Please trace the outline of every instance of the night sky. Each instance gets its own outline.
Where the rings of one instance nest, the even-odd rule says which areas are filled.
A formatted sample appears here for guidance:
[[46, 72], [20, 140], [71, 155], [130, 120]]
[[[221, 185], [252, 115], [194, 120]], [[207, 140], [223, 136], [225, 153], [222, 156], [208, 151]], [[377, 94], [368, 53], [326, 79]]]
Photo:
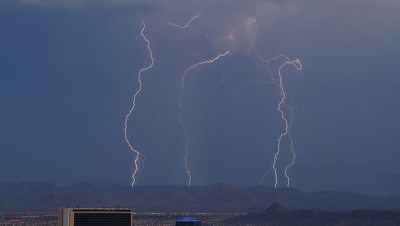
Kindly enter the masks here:
[[[277, 108], [281, 97], [276, 83], [277, 70], [283, 62], [281, 58], [270, 63], [272, 72], [258, 61], [257, 52], [269, 60], [283, 53], [291, 60], [299, 59], [303, 67], [300, 71], [292, 65], [286, 65], [281, 71], [287, 102], [293, 109], [294, 115], [291, 135], [297, 158], [288, 172], [291, 177], [291, 186], [308, 190], [328, 189], [335, 190], [346, 189], [337, 184], [356, 184], [359, 177], [366, 178], [374, 173], [395, 176], [400, 174], [400, 28], [400, 2], [396, 0], [284, 1], [183, 1], [29, 0], [10, 1], [4, 0], [0, 3], [0, 173], [0, 182], [41, 181], [64, 185], [85, 181], [131, 185], [135, 154], [130, 150], [124, 138], [124, 120], [132, 106], [133, 96], [139, 88], [138, 72], [151, 64], [151, 60], [146, 42], [140, 33], [145, 22], [144, 34], [151, 44], [155, 65], [142, 73], [142, 89], [136, 100], [136, 106], [128, 121], [127, 135], [133, 147], [142, 153], [136, 185], [164, 184], [169, 185], [186, 185], [188, 177], [184, 165], [185, 141], [184, 131], [179, 119], [180, 110], [178, 102], [185, 70], [199, 62], [212, 59], [226, 51], [230, 53], [214, 62], [197, 67], [187, 72], [181, 101], [183, 109], [182, 120], [186, 125], [189, 148], [188, 163], [192, 176], [192, 186], [222, 182], [238, 186], [263, 185], [274, 186], [274, 175], [270, 168], [277, 149], [277, 140], [286, 127]], [[283, 139], [277, 167], [280, 175], [278, 187], [286, 187], [286, 182], [282, 171], [292, 158], [288, 139]], [[185, 25], [197, 12], [199, 16], [184, 29], [169, 24]], [[340, 178], [351, 178], [346, 183]], [[391, 184], [379, 184], [383, 188]], [[379, 183], [371, 179], [370, 184]]]

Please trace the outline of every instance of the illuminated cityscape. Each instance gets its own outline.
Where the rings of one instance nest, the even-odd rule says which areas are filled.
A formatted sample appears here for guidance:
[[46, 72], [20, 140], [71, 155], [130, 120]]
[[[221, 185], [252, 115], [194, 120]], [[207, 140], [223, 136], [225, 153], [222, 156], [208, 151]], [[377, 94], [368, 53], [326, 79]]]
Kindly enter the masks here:
[[3, 226], [29, 226], [33, 226], [56, 225], [57, 223], [57, 216], [56, 212], [53, 212], [49, 211], [47, 212], [0, 212], [0, 225]]
[[[246, 213], [177, 213], [155, 212], [133, 212], [134, 225], [138, 226], [145, 225], [175, 225], [176, 221], [182, 219], [186, 217], [193, 217], [202, 221], [202, 225], [219, 225], [219, 222], [232, 217], [241, 216]], [[57, 212], [47, 211], [49, 212], [4, 212], [0, 213], [0, 226], [57, 226]]]

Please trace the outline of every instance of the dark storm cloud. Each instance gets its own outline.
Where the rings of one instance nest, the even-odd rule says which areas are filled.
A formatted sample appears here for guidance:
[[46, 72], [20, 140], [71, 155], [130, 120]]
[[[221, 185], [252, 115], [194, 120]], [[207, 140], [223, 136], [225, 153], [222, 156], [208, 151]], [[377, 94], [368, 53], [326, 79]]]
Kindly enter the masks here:
[[[263, 69], [256, 66], [251, 59], [239, 56], [246, 52], [249, 41], [242, 27], [246, 20], [253, 18], [257, 21], [258, 31], [255, 47], [269, 57], [283, 53], [292, 58], [300, 58], [305, 68], [300, 74], [292, 68], [285, 69], [285, 84], [297, 110], [292, 133], [298, 155], [297, 163], [292, 170], [297, 172], [294, 186], [301, 187], [311, 175], [301, 175], [301, 166], [308, 164], [361, 164], [399, 173], [397, 148], [400, 144], [396, 136], [399, 132], [399, 94], [400, 31], [398, 27], [400, 3], [394, 0], [374, 1], [357, 0], [345, 1], [195, 1], [83, 1], [20, 0], [0, 2], [1, 80], [0, 96], [3, 107], [0, 113], [2, 123], [1, 170], [11, 172], [0, 177], [1, 181], [44, 180], [60, 183], [71, 183], [83, 180], [107, 181], [128, 184], [133, 170], [133, 156], [123, 139], [123, 120], [130, 106], [133, 93], [137, 88], [136, 73], [149, 63], [149, 56], [140, 33], [142, 18], [148, 25], [145, 32], [152, 44], [156, 66], [144, 76], [144, 90], [131, 123], [129, 135], [135, 145], [146, 156], [145, 165], [139, 177], [140, 183], [186, 184], [182, 158], [182, 129], [177, 121], [177, 98], [182, 74], [187, 67], [202, 59], [199, 55], [204, 48], [215, 47], [234, 48], [233, 44], [225, 42], [213, 42], [195, 32], [204, 32], [214, 38], [219, 38], [238, 28], [237, 53], [215, 64], [192, 72], [184, 98], [185, 114], [191, 136], [191, 162], [196, 184], [221, 181], [239, 185], [257, 184], [270, 166], [281, 124], [275, 109], [278, 93], [274, 87], [254, 84], [242, 86], [236, 97], [236, 108], [232, 97], [237, 88], [251, 78], [264, 78]], [[167, 22], [185, 24], [197, 11], [201, 17], [192, 23], [190, 31], [171, 28]], [[234, 67], [236, 72], [221, 83], [221, 78]], [[206, 53], [210, 58], [219, 52], [214, 50]], [[266, 184], [271, 185], [268, 177]]]

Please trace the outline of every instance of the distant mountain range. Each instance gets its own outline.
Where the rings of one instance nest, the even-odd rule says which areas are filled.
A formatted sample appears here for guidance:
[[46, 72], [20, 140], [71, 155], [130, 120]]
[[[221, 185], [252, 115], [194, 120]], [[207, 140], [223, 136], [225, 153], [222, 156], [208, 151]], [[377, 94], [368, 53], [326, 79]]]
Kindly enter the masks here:
[[273, 188], [259, 185], [245, 188], [234, 187], [223, 183], [200, 186], [137, 186], [133, 187], [118, 185], [97, 185], [90, 183], [80, 183], [70, 186], [59, 187], [45, 182], [23, 182], [19, 183], [0, 183], [0, 211], [31, 211], [54, 210], [61, 207], [116, 207], [131, 208], [138, 212], [152, 211], [157, 212], [259, 212], [277, 201], [288, 209], [302, 209], [332, 211], [369, 210], [400, 210], [400, 196], [372, 196], [349, 192], [311, 192], [305, 193], [293, 188]]
[[376, 195], [400, 195], [400, 174], [388, 172], [367, 166], [363, 165], [345, 165], [323, 164], [295, 164], [290, 172], [291, 178], [291, 184], [292, 186], [307, 192], [314, 191], [332, 190], [337, 191], [349, 191], [358, 192], [363, 194]]

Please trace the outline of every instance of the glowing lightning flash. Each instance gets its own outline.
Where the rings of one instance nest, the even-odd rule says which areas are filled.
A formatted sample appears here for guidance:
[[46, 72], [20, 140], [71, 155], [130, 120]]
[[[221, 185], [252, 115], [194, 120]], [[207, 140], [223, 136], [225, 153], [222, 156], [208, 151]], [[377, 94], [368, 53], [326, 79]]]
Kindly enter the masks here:
[[[211, 41], [216, 43], [222, 41], [227, 40], [231, 42], [235, 41], [235, 35], [240, 30], [244, 31], [244, 38], [249, 46], [245, 54], [255, 61], [258, 65], [267, 69], [271, 75], [272, 81], [279, 89], [280, 96], [280, 100], [277, 106], [277, 108], [285, 125], [285, 130], [281, 133], [277, 142], [277, 149], [274, 155], [273, 161], [270, 168], [267, 173], [272, 170], [274, 171], [275, 179], [275, 187], [278, 187], [278, 171], [277, 166], [278, 157], [281, 152], [281, 148], [282, 140], [287, 137], [290, 143], [289, 148], [292, 155], [292, 158], [289, 164], [285, 166], [284, 174], [287, 179], [287, 187], [290, 187], [290, 178], [288, 174], [288, 170], [295, 163], [296, 155], [293, 146], [293, 140], [290, 133], [294, 116], [293, 107], [287, 103], [282, 74], [282, 70], [285, 66], [290, 65], [294, 66], [298, 70], [302, 70], [302, 66], [299, 59], [291, 60], [284, 55], [279, 55], [273, 58], [268, 59], [259, 51], [255, 48], [255, 44], [258, 34], [258, 30], [259, 28], [255, 18], [249, 18], [243, 25], [226, 34], [219, 38], [212, 38], [204, 32], [197, 32], [193, 34], [201, 34]], [[188, 72], [189, 71], [199, 65], [206, 63], [211, 63], [220, 57], [228, 54], [229, 52], [218, 56], [212, 60], [198, 63], [190, 67], [186, 70], [182, 79], [182, 85], [179, 100], [179, 109], [180, 107], [179, 122], [181, 123], [185, 133], [186, 147], [185, 158], [185, 167], [189, 177], [189, 186], [191, 182], [191, 173], [188, 167], [188, 157], [189, 147], [186, 127], [182, 119], [183, 109], [181, 104], [183, 91], [185, 83], [185, 78]], [[271, 61], [276, 61], [282, 58], [285, 60], [278, 68], [277, 72], [272, 69], [270, 65]], [[193, 20], [199, 18], [199, 14], [195, 14], [184, 26], [170, 23], [169, 24], [183, 29], [187, 28]], [[239, 86], [236, 90], [233, 96], [233, 98], [242, 86], [250, 82], [263, 83], [267, 83], [269, 82], [255, 80], [251, 80]], [[252, 53], [256, 54], [261, 63], [255, 58], [253, 58]], [[273, 78], [276, 73], [278, 78]], [[236, 101], [234, 97], [235, 106], [236, 106]], [[232, 112], [231, 115], [229, 122], [232, 118]], [[230, 74], [228, 73], [223, 79]]]
[[[203, 35], [215, 45], [219, 45], [214, 49], [227, 49], [232, 50], [218, 55], [211, 59], [198, 62], [189, 67], [185, 70], [181, 80], [181, 87], [178, 100], [179, 114], [178, 119], [183, 128], [185, 144], [184, 160], [184, 164], [188, 178], [188, 186], [191, 186], [192, 178], [191, 172], [189, 168], [189, 152], [190, 148], [189, 141], [188, 130], [183, 119], [184, 108], [182, 101], [185, 86], [186, 78], [191, 70], [206, 64], [211, 64], [233, 52], [246, 51], [243, 56], [247, 56], [254, 60], [257, 65], [266, 69], [270, 74], [272, 81], [279, 90], [280, 100], [276, 107], [285, 126], [283, 132], [281, 132], [277, 141], [276, 149], [271, 166], [263, 178], [271, 171], [274, 171], [275, 182], [274, 186], [278, 187], [278, 168], [277, 166], [278, 158], [281, 152], [283, 140], [287, 139], [292, 158], [284, 169], [284, 175], [287, 180], [287, 187], [290, 187], [290, 178], [288, 174], [289, 168], [295, 163], [296, 155], [293, 146], [293, 140], [291, 136], [291, 129], [293, 122], [294, 115], [293, 106], [288, 102], [283, 80], [282, 69], [289, 65], [294, 66], [296, 70], [302, 70], [302, 65], [298, 59], [291, 60], [284, 55], [279, 55], [273, 58], [268, 59], [264, 54], [257, 50], [256, 45], [257, 34], [259, 29], [255, 18], [250, 18], [245, 23], [228, 33], [219, 38], [211, 38], [208, 34], [199, 31], [195, 32], [189, 31], [194, 35]], [[134, 161], [135, 169], [132, 175], [132, 187], [135, 183], [137, 174], [139, 170], [141, 153], [133, 147], [127, 136], [128, 120], [135, 110], [137, 97], [141, 93], [143, 84], [141, 79], [144, 72], [152, 68], [154, 64], [154, 60], [152, 51], [150, 47], [150, 42], [144, 34], [146, 27], [145, 23], [142, 19], [143, 27], [140, 33], [144, 40], [146, 41], [151, 61], [150, 65], [141, 69], [138, 73], [137, 79], [139, 83], [139, 87], [133, 97], [132, 106], [125, 118], [124, 129], [124, 134], [126, 142], [132, 152], [136, 154]], [[193, 21], [200, 18], [199, 13], [195, 13], [193, 17], [185, 24], [181, 25], [169, 22], [168, 25], [179, 28], [191, 30], [191, 25]], [[233, 98], [236, 106], [235, 96], [239, 90], [244, 85], [252, 83], [271, 83], [265, 81], [252, 79], [238, 87], [234, 93]], [[279, 60], [282, 62], [278, 68], [273, 68], [270, 64]], [[248, 48], [244, 50], [240, 48], [240, 42], [246, 44]], [[221, 79], [224, 79], [230, 75], [234, 68]], [[233, 118], [232, 113], [229, 122]]]
[[191, 176], [191, 171], [189, 170], [188, 163], [189, 145], [188, 138], [188, 134], [186, 126], [183, 120], [182, 119], [183, 112], [184, 110], [182, 104], [182, 97], [185, 85], [185, 82], [188, 72], [196, 67], [201, 65], [214, 63], [214, 62], [222, 57], [224, 57], [230, 53], [231, 52], [227, 51], [226, 52], [217, 56], [210, 60], [207, 60], [199, 62], [193, 65], [186, 69], [183, 76], [182, 77], [182, 83], [178, 101], [178, 105], [180, 110], [179, 117], [179, 121], [183, 128], [185, 137], [185, 148], [184, 163], [186, 171], [188, 175], [188, 186], [192, 185], [191, 184], [192, 177]]
[[[274, 155], [273, 161], [268, 171], [263, 178], [273, 169], [275, 178], [275, 187], [279, 186], [278, 185], [278, 171], [276, 165], [277, 165], [278, 157], [281, 152], [281, 145], [282, 141], [286, 136], [289, 140], [289, 148], [292, 155], [292, 158], [289, 164], [285, 166], [284, 174], [287, 179], [287, 187], [290, 187], [290, 178], [288, 174], [289, 168], [294, 164], [296, 157], [295, 152], [293, 148], [293, 140], [290, 133], [294, 116], [293, 107], [287, 103], [287, 96], [284, 87], [282, 72], [282, 70], [285, 66], [290, 65], [294, 66], [298, 70], [302, 70], [302, 65], [299, 60], [300, 59], [291, 60], [284, 55], [279, 55], [273, 58], [269, 59], [266, 58], [263, 53], [255, 49], [255, 43], [257, 38], [258, 30], [258, 26], [254, 18], [251, 18], [246, 21], [245, 26], [245, 34], [247, 34], [250, 39], [250, 44], [246, 54], [252, 59], [260, 66], [266, 68], [269, 72], [271, 76], [273, 83], [278, 87], [280, 95], [280, 100], [277, 106], [277, 110], [278, 110], [285, 125], [285, 130], [281, 133], [277, 142], [277, 149]], [[270, 62], [279, 60], [283, 57], [284, 61], [279, 67], [276, 73], [270, 66]], [[255, 58], [250, 54], [254, 52], [258, 57], [261, 63]], [[238, 87], [234, 94], [234, 97], [241, 87], [241, 86], [247, 84], [245, 83]], [[264, 83], [261, 81], [251, 80], [250, 82]], [[273, 77], [277, 74], [277, 78]], [[236, 106], [235, 97], [234, 100]], [[232, 113], [231, 118], [232, 120]]]
[[[271, 77], [273, 74], [268, 64], [273, 60], [283, 57], [286, 61], [279, 66], [277, 76], [278, 74], [278, 80], [272, 79], [277, 87], [279, 88], [281, 100], [278, 104], [277, 109], [280, 113], [281, 117], [285, 124], [285, 130], [281, 133], [277, 142], [277, 149], [273, 160], [272, 169], [274, 170], [275, 182], [274, 186], [277, 187], [278, 185], [278, 174], [276, 166], [279, 155], [281, 151], [281, 145], [283, 138], [288, 137], [290, 144], [290, 151], [292, 154], [292, 159], [290, 163], [286, 167], [284, 171], [285, 176], [287, 179], [287, 187], [290, 187], [290, 178], [288, 175], [288, 170], [294, 163], [296, 156], [293, 147], [293, 140], [290, 134], [294, 114], [292, 106], [286, 103], [287, 95], [284, 88], [283, 78], [281, 70], [287, 65], [292, 65], [298, 70], [302, 70], [302, 65], [299, 59], [291, 60], [284, 55], [280, 55], [274, 58], [267, 60], [262, 59], [260, 53], [258, 56], [262, 61], [267, 63], [267, 68], [271, 73]], [[288, 118], [286, 111], [289, 111], [290, 118]], [[288, 110], [284, 110], [285, 107]]]
[[174, 26], [182, 29], [186, 29], [192, 22], [194, 20], [199, 18], [199, 13], [195, 13], [195, 14], [186, 24], [182, 26], [182, 25], [175, 24], [170, 22], [169, 23], [170, 26]]
[[132, 145], [127, 136], [128, 121], [134, 110], [136, 106], [136, 100], [142, 89], [143, 84], [141, 79], [142, 75], [142, 73], [152, 68], [154, 64], [154, 60], [152, 51], [150, 47], [150, 42], [146, 37], [144, 33], [145, 28], [146, 30], [146, 25], [144, 21], [142, 19], [143, 27], [140, 34], [146, 42], [147, 44], [147, 49], [148, 49], [151, 60], [151, 64], [148, 66], [143, 68], [138, 72], [138, 76], [137, 79], [139, 83], [139, 88], [135, 93], [133, 97], [132, 106], [125, 118], [124, 127], [124, 134], [125, 140], [131, 151], [135, 153], [136, 155], [135, 159], [134, 160], [135, 169], [132, 175], [132, 186], [135, 184], [136, 180], [136, 176], [138, 172], [139, 168], [139, 162], [140, 152], [132, 146]]
[[[293, 140], [290, 132], [294, 115], [293, 109], [290, 105], [286, 104], [286, 94], [283, 88], [283, 83], [282, 79], [281, 70], [284, 66], [288, 65], [292, 65], [293, 66], [298, 70], [302, 70], [302, 65], [298, 58], [294, 60], [290, 61], [288, 60], [281, 65], [278, 71], [279, 77], [279, 87], [281, 90], [281, 98], [282, 98], [278, 105], [278, 108], [282, 118], [285, 122], [285, 132], [281, 133], [280, 137], [278, 141], [278, 148], [279, 148], [282, 136], [282, 134], [287, 135], [290, 141], [290, 147], [289, 147], [292, 154], [292, 158], [291, 162], [287, 165], [284, 171], [285, 176], [287, 179], [287, 187], [290, 187], [290, 178], [287, 173], [288, 173], [288, 169], [294, 164], [296, 157], [296, 155], [293, 148]], [[281, 107], [283, 105], [289, 109], [290, 113], [290, 121], [289, 125], [287, 119], [285, 116]], [[275, 184], [275, 188], [277, 185], [277, 177], [275, 174], [276, 183]], [[275, 166], [276, 162], [274, 160], [274, 165], [272, 166]]]

